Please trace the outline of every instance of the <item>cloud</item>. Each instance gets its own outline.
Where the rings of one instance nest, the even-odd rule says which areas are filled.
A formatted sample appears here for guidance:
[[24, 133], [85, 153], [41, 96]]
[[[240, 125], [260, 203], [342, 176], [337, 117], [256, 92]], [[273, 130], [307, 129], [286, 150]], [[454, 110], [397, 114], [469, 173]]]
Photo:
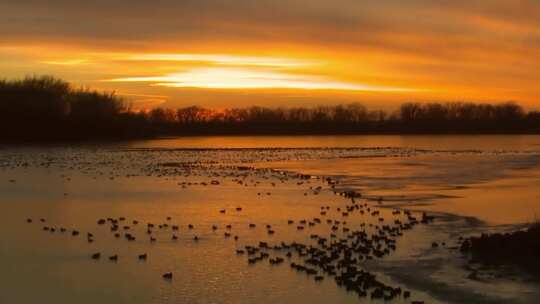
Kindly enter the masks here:
[[[464, 0], [444, 1], [422, 0], [337, 0], [333, 1], [321, 0], [166, 0], [154, 1], [138, 0], [92, 1], [70, 0], [6, 0], [0, 2], [0, 36], [4, 45], [23, 46], [35, 49], [37, 54], [28, 54], [17, 71], [37, 72], [27, 62], [46, 63], [47, 67], [34, 66], [79, 80], [123, 78], [144, 77], [170, 77], [167, 81], [157, 82], [168, 87], [190, 83], [185, 77], [201, 76], [204, 68], [234, 68], [263, 73], [274, 72], [281, 85], [309, 87], [307, 83], [344, 88], [353, 85], [367, 86], [375, 88], [428, 88], [439, 99], [462, 95], [466, 98], [491, 96], [498, 99], [514, 99], [538, 103], [540, 93], [536, 83], [540, 76], [540, 2], [536, 0]], [[0, 67], [13, 67], [12, 56], [3, 56], [0, 49]], [[74, 58], [88, 58], [92, 63], [79, 71], [73, 70], [80, 68]], [[148, 86], [143, 82], [115, 83], [119, 85]], [[171, 81], [170, 76], [176, 73], [182, 81]], [[302, 79], [287, 79], [295, 74]], [[240, 76], [233, 81], [247, 81]], [[70, 47], [79, 50], [69, 54]]]
[[40, 62], [46, 64], [51, 65], [66, 65], [68, 66], [85, 64], [89, 62], [88, 61], [84, 59], [65, 59], [61, 60], [48, 60], [42, 61]]
[[157, 62], [161, 61], [176, 62], [205, 62], [220, 65], [232, 65], [237, 66], [241, 65], [250, 66], [275, 67], [296, 67], [314, 64], [305, 61], [297, 60], [291, 60], [283, 58], [247, 56], [237, 56], [221, 54], [137, 54], [133, 55], [127, 56], [126, 60], [137, 61], [152, 61]]

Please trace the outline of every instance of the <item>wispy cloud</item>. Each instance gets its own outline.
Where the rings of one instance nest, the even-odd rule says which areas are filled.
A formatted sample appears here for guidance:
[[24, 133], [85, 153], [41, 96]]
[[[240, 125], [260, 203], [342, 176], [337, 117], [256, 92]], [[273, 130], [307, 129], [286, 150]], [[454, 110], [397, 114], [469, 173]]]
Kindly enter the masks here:
[[127, 57], [128, 60], [137, 61], [168, 61], [175, 62], [177, 61], [182, 62], [195, 61], [206, 62], [221, 65], [248, 66], [277, 67], [295, 67], [306, 66], [314, 64], [313, 62], [299, 60], [295, 60], [283, 58], [250, 56], [238, 56], [218, 54], [139, 54], [133, 55]]
[[47, 60], [41, 61], [41, 63], [51, 65], [63, 65], [67, 66], [76, 65], [86, 64], [90, 62], [89, 61], [84, 59], [65, 59], [61, 60]]

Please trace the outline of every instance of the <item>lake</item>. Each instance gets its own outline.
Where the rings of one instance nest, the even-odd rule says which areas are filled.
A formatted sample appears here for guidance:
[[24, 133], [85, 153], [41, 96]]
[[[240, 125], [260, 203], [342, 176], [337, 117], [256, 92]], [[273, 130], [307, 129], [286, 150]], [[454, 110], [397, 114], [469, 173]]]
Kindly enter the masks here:
[[[431, 303], [531, 303], [540, 297], [540, 284], [520, 269], [492, 269], [470, 264], [457, 248], [461, 237], [496, 231], [514, 231], [538, 220], [540, 208], [540, 136], [509, 136], [283, 136], [191, 137], [108, 143], [7, 146], [0, 146], [0, 303], [341, 303], [378, 302], [336, 284], [335, 277], [314, 266], [321, 279], [291, 268], [290, 264], [307, 262], [302, 254], [326, 246], [316, 240], [348, 244], [362, 232], [371, 237], [370, 244], [389, 251], [379, 257], [360, 253], [353, 266], [375, 275], [379, 282], [411, 292], [411, 297], [398, 296], [392, 299], [396, 303], [409, 303], [412, 299]], [[422, 218], [423, 212], [435, 218], [433, 222], [416, 225], [397, 234], [383, 227]], [[270, 255], [252, 263], [245, 246], [259, 247], [261, 241], [280, 248], [259, 248]], [[283, 244], [303, 244], [309, 246], [296, 252]], [[340, 194], [352, 192], [362, 194], [352, 199]], [[284, 258], [284, 263], [270, 263], [270, 258]], [[161, 277], [167, 272], [173, 273], [172, 281]], [[479, 279], [469, 277], [472, 270], [479, 272]], [[373, 235], [384, 236], [384, 241], [374, 241]], [[131, 241], [124, 237], [128, 233], [136, 239]], [[147, 260], [138, 259], [140, 254], [147, 254]], [[100, 253], [100, 259], [90, 258], [95, 253]], [[108, 258], [117, 255], [117, 261]]]

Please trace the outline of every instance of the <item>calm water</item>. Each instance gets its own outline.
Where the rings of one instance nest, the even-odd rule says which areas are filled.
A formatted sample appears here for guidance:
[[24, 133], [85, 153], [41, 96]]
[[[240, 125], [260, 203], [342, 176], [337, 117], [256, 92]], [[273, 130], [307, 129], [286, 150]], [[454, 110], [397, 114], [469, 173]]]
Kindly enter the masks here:
[[[405, 216], [391, 214], [396, 208], [437, 215], [434, 224], [416, 226], [397, 239], [396, 250], [385, 257], [361, 262], [358, 266], [377, 274], [378, 279], [387, 284], [412, 291], [411, 299], [398, 298], [392, 302], [407, 303], [412, 299], [435, 303], [498, 303], [503, 302], [534, 303], [540, 292], [540, 285], [517, 270], [482, 270], [480, 280], [469, 280], [466, 262], [454, 248], [460, 236], [488, 231], [517, 229], [534, 220], [540, 212], [540, 136], [310, 136], [306, 137], [201, 137], [73, 146], [0, 147], [0, 303], [354, 303], [371, 301], [338, 287], [330, 276], [317, 283], [313, 278], [290, 269], [288, 260], [282, 265], [274, 266], [265, 261], [249, 266], [246, 256], [236, 254], [235, 250], [264, 241], [274, 244], [292, 241], [310, 243], [310, 234], [329, 235], [329, 226], [324, 223], [297, 230], [297, 221], [317, 217], [342, 221], [340, 225], [369, 231], [379, 224], [378, 218], [357, 213], [344, 217], [338, 210], [351, 202], [333, 191], [356, 190], [364, 194], [360, 202], [380, 212], [386, 223], [397, 219], [405, 222]], [[126, 217], [119, 229], [122, 234], [129, 232], [138, 238], [132, 242], [114, 236], [109, 225], [97, 225], [98, 219]], [[152, 235], [157, 241], [150, 242], [146, 223], [155, 223]], [[160, 275], [170, 271], [175, 275], [172, 281], [163, 280]], [[324, 181], [325, 176], [338, 182], [334, 190]], [[326, 216], [320, 214], [321, 205], [331, 207]], [[313, 175], [311, 179], [298, 179], [296, 173]], [[95, 251], [102, 254], [100, 261], [89, 258]], [[136, 259], [142, 253], [149, 254], [146, 263]], [[444, 247], [432, 248], [433, 241], [447, 243]], [[70, 236], [71, 228], [81, 231], [80, 237]], [[118, 262], [109, 262], [108, 256], [118, 254]], [[56, 232], [42, 231], [44, 226], [56, 228]], [[92, 244], [87, 241], [86, 233], [93, 233]], [[274, 234], [268, 234], [265, 225], [271, 225]], [[237, 166], [247, 166], [261, 170], [245, 170]], [[179, 231], [171, 231], [171, 225], [179, 225]], [[157, 229], [158, 224], [167, 224], [168, 228]], [[63, 233], [57, 231], [61, 227], [69, 230]], [[347, 235], [339, 230], [338, 237]]]

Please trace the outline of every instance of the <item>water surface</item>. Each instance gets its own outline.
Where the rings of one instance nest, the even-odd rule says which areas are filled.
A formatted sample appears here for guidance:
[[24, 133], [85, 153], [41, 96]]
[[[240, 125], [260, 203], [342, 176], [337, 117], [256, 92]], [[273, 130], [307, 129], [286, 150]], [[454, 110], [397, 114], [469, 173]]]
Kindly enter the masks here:
[[[269, 136], [265, 137], [192, 137], [116, 143], [95, 143], [83, 145], [3, 146], [0, 150], [0, 268], [0, 303], [345, 303], [370, 302], [336, 286], [331, 277], [319, 282], [292, 270], [287, 265], [271, 266], [267, 262], [248, 266], [246, 258], [235, 254], [235, 249], [260, 242], [308, 242], [310, 234], [326, 234], [329, 228], [322, 224], [300, 231], [286, 221], [318, 217], [321, 205], [332, 207], [329, 218], [344, 220], [336, 210], [350, 202], [333, 191], [354, 190], [363, 193], [361, 202], [381, 211], [382, 216], [389, 219], [394, 208], [430, 212], [438, 216], [434, 224], [417, 226], [397, 240], [397, 250], [386, 257], [362, 263], [361, 267], [375, 272], [383, 282], [411, 290], [414, 298], [428, 302], [529, 303], [538, 296], [540, 286], [517, 270], [503, 276], [499, 272], [476, 281], [467, 278], [466, 260], [449, 247], [457, 246], [459, 236], [489, 231], [517, 229], [539, 215], [540, 136]], [[133, 242], [116, 239], [106, 226], [97, 225], [97, 219], [126, 217], [125, 224], [138, 239]], [[85, 236], [76, 238], [66, 233], [42, 231], [43, 226], [81, 230], [81, 234], [93, 233], [95, 242], [88, 243]], [[153, 234], [158, 241], [151, 243], [145, 227], [149, 223], [179, 225], [179, 232], [156, 228]], [[376, 218], [354, 214], [346, 219], [348, 226], [357, 228], [361, 223], [378, 225]], [[224, 238], [225, 225], [232, 225], [231, 233], [240, 239]], [[175, 274], [173, 281], [164, 281], [160, 275], [170, 270]], [[325, 176], [338, 182], [334, 190], [324, 181]], [[95, 251], [105, 256], [97, 262], [89, 258]], [[431, 248], [433, 241], [447, 243], [446, 248]], [[109, 262], [105, 257], [118, 253], [118, 263]], [[314, 175], [312, 179], [297, 179], [295, 173]], [[147, 262], [138, 261], [137, 254], [149, 253]], [[270, 169], [266, 170], [242, 170], [238, 166]], [[268, 235], [265, 225], [271, 225], [276, 234]], [[249, 228], [249, 223], [257, 223], [257, 228]], [[27, 218], [33, 218], [33, 224], [26, 224]], [[179, 237], [175, 242], [171, 238], [173, 233]], [[398, 298], [397, 303], [410, 301]], [[195, 234], [201, 239], [193, 242]]]

